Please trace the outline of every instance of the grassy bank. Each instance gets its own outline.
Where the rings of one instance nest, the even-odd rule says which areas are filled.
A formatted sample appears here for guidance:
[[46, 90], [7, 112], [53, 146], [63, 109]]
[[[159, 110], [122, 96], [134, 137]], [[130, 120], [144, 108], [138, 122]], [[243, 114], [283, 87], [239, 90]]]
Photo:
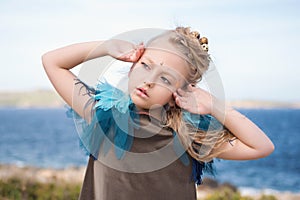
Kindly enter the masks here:
[[44, 183], [37, 182], [33, 180], [24, 180], [14, 177], [16, 178], [11, 178], [7, 180], [0, 180], [0, 199], [11, 200], [69, 200], [78, 199], [80, 191], [81, 184], [77, 183], [56, 182]]
[[[0, 165], [0, 200], [67, 200], [78, 199], [85, 171], [85, 167], [72, 167], [63, 169], [38, 168], [29, 166], [21, 167], [14, 165], [4, 165]], [[277, 200], [290, 200], [299, 199], [300, 195], [288, 194], [265, 195], [263, 194], [247, 196], [241, 194], [237, 188], [229, 183], [225, 183], [221, 184], [212, 179], [206, 178], [203, 184], [197, 188], [198, 200]]]
[[[11, 178], [4, 181], [0, 179], [0, 199], [11, 200], [74, 200], [78, 198], [80, 191], [81, 184], [77, 183], [60, 182], [56, 182], [42, 183], [31, 180], [23, 180], [19, 178]], [[268, 200], [277, 200], [276, 196], [270, 195], [262, 195], [259, 197], [241, 196], [240, 192], [236, 191], [230, 187], [222, 187], [222, 188], [211, 190], [206, 193], [205, 197], [198, 198], [198, 199], [209, 200]]]

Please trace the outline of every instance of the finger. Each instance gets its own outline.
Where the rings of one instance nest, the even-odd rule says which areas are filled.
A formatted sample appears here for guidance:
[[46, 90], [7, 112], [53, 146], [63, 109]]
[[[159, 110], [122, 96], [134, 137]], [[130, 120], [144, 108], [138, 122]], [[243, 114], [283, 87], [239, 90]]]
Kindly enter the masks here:
[[145, 47], [143, 42], [142, 42], [138, 45], [138, 49], [144, 49]]
[[175, 102], [179, 107], [184, 109], [187, 110], [189, 105], [187, 102], [182, 101], [178, 98], [174, 100], [176, 101]]
[[183, 105], [183, 104], [180, 100], [179, 98], [175, 98], [175, 103], [180, 107], [184, 106]]
[[183, 90], [179, 88], [177, 91], [177, 93], [181, 96], [187, 96], [189, 94], [185, 94], [187, 93]]
[[187, 88], [187, 89], [189, 92], [193, 92], [196, 88], [196, 86], [192, 84], [189, 84]]
[[140, 51], [144, 49], [145, 48], [143, 43], [141, 43], [139, 44], [134, 46], [133, 49], [135, 51]]
[[138, 59], [141, 57], [145, 50], [143, 47], [141, 47], [137, 50], [136, 54]]
[[117, 58], [117, 59], [121, 60], [128, 61], [130, 60], [130, 56], [132, 55], [130, 55], [126, 54], [128, 55], [123, 55]]
[[133, 50], [135, 51], [131, 54], [130, 58], [132, 62], [136, 62], [141, 56], [144, 52], [144, 46], [139, 45], [136, 50]]
[[187, 100], [187, 98], [185, 97], [180, 96], [178, 93], [174, 92], [173, 95], [174, 93], [174, 98], [179, 100], [183, 102], [186, 102]]
[[132, 52], [131, 54], [127, 55], [126, 59], [127, 57], [128, 59], [128, 61], [133, 62], [134, 62], [138, 60], [138, 52], [136, 51]]
[[181, 107], [184, 107], [182, 106], [187, 105], [187, 101], [179, 96], [177, 96], [174, 98], [177, 105]]

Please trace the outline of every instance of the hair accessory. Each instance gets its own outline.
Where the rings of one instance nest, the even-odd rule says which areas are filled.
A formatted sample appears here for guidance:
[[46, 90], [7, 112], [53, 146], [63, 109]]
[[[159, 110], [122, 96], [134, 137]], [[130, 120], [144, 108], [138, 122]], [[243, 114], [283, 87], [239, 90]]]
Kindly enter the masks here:
[[208, 39], [205, 37], [200, 37], [200, 33], [196, 31], [192, 31], [191, 33], [190, 31], [190, 35], [195, 38], [199, 40], [201, 46], [204, 51], [208, 52], [209, 48], [208, 47]]
[[198, 39], [200, 39], [200, 35], [199, 32], [195, 31], [193, 31], [189, 33], [194, 37]]
[[208, 52], [209, 48], [208, 47], [208, 39], [205, 37], [201, 37], [203, 38], [200, 38], [199, 42], [200, 40], [200, 44], [203, 50], [207, 52]]

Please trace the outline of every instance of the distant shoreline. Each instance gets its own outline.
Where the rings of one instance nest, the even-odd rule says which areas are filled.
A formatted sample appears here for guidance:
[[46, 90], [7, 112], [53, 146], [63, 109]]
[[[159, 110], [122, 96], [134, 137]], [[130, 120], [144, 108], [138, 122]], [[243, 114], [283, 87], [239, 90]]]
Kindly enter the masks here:
[[66, 104], [64, 101], [55, 91], [51, 90], [33, 90], [35, 91], [14, 92], [0, 92], [0, 107], [7, 107], [26, 108], [58, 108], [62, 107]]
[[278, 109], [282, 108], [296, 109], [300, 109], [300, 102], [294, 102], [292, 103], [276, 101], [271, 101], [253, 100], [242, 100], [238, 101], [229, 101], [228, 104], [235, 108], [240, 108], [259, 109]]
[[[6, 107], [27, 108], [60, 108], [65, 106], [66, 104], [62, 98], [53, 90], [32, 90], [34, 91], [14, 92], [0, 92], [0, 108]], [[242, 108], [249, 109], [270, 109], [283, 108], [296, 109], [300, 109], [300, 102], [286, 102], [274, 101], [252, 100], [234, 100], [232, 101], [228, 101], [227, 104], [235, 108], [240, 109], [238, 108], [244, 109]]]

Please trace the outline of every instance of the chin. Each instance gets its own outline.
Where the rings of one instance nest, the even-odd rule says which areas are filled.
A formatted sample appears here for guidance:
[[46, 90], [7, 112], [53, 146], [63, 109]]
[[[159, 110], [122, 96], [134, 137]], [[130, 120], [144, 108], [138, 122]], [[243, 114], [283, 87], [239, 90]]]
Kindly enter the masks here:
[[149, 109], [149, 108], [145, 103], [143, 100], [138, 97], [134, 96], [136, 95], [131, 95], [131, 99], [132, 101], [135, 105], [137, 107], [141, 109]]
[[133, 96], [131, 97], [132, 101], [139, 110], [148, 110], [152, 109], [151, 110], [155, 109], [160, 108], [163, 106], [159, 104], [148, 104], [143, 100], [138, 97]]

